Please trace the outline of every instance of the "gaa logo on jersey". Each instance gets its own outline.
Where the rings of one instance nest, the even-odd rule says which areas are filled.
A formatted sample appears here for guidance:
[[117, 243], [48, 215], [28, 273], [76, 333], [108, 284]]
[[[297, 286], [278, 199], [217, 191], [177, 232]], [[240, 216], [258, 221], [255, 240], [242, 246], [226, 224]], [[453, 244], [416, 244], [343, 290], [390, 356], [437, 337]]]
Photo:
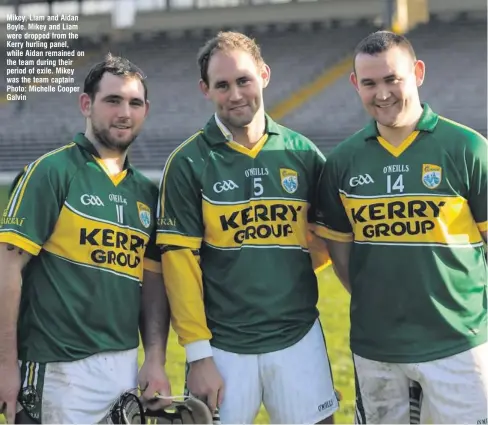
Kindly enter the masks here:
[[281, 184], [285, 191], [291, 194], [293, 194], [298, 188], [298, 174], [296, 171], [289, 169], [281, 168], [280, 170]]
[[138, 213], [142, 224], [145, 228], [148, 228], [151, 224], [151, 212], [150, 208], [146, 205], [140, 202], [137, 202]]
[[425, 186], [430, 189], [434, 189], [434, 188], [438, 187], [441, 182], [442, 176], [442, 168], [436, 165], [428, 164], [423, 164], [422, 173], [422, 181]]

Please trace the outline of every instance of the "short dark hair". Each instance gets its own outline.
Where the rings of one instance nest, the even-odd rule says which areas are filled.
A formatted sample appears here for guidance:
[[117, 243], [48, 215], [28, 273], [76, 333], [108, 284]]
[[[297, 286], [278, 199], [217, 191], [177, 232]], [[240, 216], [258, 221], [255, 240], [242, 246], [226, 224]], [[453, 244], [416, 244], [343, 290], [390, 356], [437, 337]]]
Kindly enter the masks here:
[[353, 66], [354, 72], [356, 72], [355, 63], [356, 57], [360, 54], [376, 55], [384, 52], [394, 47], [401, 47], [408, 51], [415, 62], [416, 58], [416, 55], [412, 45], [408, 39], [404, 36], [390, 31], [383, 30], [381, 31], [377, 31], [368, 35], [364, 39], [359, 42], [354, 51], [353, 58]]
[[97, 92], [99, 91], [99, 84], [103, 76], [107, 72], [116, 76], [122, 76], [132, 78], [136, 78], [140, 80], [144, 88], [144, 100], [147, 100], [148, 93], [145, 74], [143, 73], [141, 69], [127, 59], [119, 56], [115, 56], [110, 53], [108, 53], [103, 61], [96, 64], [91, 68], [86, 77], [84, 83], [84, 93], [87, 93], [93, 101]]
[[230, 31], [221, 31], [213, 38], [207, 41], [203, 47], [198, 52], [197, 60], [200, 70], [201, 79], [208, 85], [208, 68], [211, 57], [217, 51], [241, 50], [250, 54], [253, 58], [258, 66], [264, 65], [264, 61], [262, 57], [260, 48], [256, 41], [242, 33]]

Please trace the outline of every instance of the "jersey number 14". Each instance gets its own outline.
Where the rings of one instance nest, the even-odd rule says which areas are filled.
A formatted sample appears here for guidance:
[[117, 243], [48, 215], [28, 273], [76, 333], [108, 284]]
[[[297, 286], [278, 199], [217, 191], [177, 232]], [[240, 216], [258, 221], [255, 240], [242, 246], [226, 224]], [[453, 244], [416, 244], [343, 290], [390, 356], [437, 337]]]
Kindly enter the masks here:
[[403, 192], [404, 188], [403, 179], [403, 174], [400, 174], [392, 185], [392, 182], [391, 175], [387, 175], [387, 193], [392, 193], [392, 191], [396, 191]]

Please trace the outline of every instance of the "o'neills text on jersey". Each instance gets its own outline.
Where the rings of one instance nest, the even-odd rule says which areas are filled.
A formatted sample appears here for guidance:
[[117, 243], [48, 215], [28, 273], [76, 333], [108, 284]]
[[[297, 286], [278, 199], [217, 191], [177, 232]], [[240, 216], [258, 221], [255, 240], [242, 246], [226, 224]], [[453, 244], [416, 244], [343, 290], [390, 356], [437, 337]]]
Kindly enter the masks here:
[[266, 176], [269, 175], [269, 172], [267, 168], [252, 168], [245, 170], [245, 176], [248, 177]]

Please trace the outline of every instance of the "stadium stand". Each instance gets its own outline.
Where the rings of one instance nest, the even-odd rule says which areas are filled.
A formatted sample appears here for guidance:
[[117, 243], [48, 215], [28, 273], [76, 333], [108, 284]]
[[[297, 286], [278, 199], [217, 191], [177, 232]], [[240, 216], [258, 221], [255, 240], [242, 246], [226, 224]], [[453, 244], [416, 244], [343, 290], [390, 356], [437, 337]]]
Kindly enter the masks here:
[[[432, 21], [413, 30], [408, 36], [415, 48], [418, 58], [426, 62], [426, 79], [420, 91], [422, 100], [428, 102], [434, 109], [447, 118], [460, 122], [486, 135], [487, 103], [487, 83], [486, 76], [487, 64], [486, 19], [464, 21], [460, 19], [453, 21]], [[318, 142], [322, 150], [326, 151], [338, 141], [361, 128], [368, 118], [363, 109], [359, 99], [349, 81], [348, 74], [324, 91], [283, 119], [283, 124], [305, 133]]]
[[[197, 52], [207, 37], [189, 36], [170, 38], [162, 36], [153, 39], [142, 41], [136, 40], [116, 45], [108, 45], [105, 49], [87, 52], [84, 61], [75, 72], [76, 81], [81, 87], [84, 76], [93, 62], [103, 57], [103, 52], [109, 50], [114, 53], [124, 55], [139, 65], [147, 75], [150, 90], [151, 110], [143, 132], [131, 152], [134, 162], [142, 167], [151, 168], [160, 164], [171, 150], [205, 124], [214, 109], [198, 90], [199, 72], [196, 61]], [[266, 105], [272, 105], [287, 96], [347, 54], [362, 35], [374, 29], [372, 25], [364, 25], [327, 28], [292, 29], [254, 34], [262, 46], [262, 53], [272, 69], [271, 82], [265, 93]], [[46, 151], [62, 144], [77, 131], [85, 127], [78, 109], [77, 96], [60, 93], [30, 93], [21, 111], [15, 103], [6, 104], [0, 111], [0, 138], [10, 147], [0, 150], [0, 162], [10, 170], [23, 165], [28, 158], [34, 158]]]
[[[113, 44], [87, 50], [86, 56], [75, 71], [76, 81], [80, 86], [89, 66], [108, 50], [128, 57], [141, 66], [147, 75], [150, 89], [151, 110], [145, 128], [131, 152], [132, 161], [138, 166], [148, 169], [159, 169], [170, 151], [204, 124], [214, 109], [198, 90], [198, 73], [196, 57], [197, 50], [211, 33], [171, 36], [162, 33], [148, 40], [135, 39], [121, 44]], [[421, 94], [434, 108], [447, 117], [473, 127], [486, 135], [486, 17], [479, 20], [432, 21], [413, 30], [409, 35], [421, 59], [427, 63], [427, 78]], [[272, 70], [271, 83], [264, 95], [268, 110], [299, 88], [351, 53], [356, 43], [375, 28], [371, 23], [361, 21], [356, 23], [345, 22], [333, 27], [321, 26], [257, 29], [249, 30], [248, 34], [255, 36], [261, 45], [264, 56]], [[0, 105], [0, 171], [15, 171], [43, 153], [64, 144], [76, 132], [84, 128], [83, 120], [78, 110], [77, 95], [30, 93], [27, 101], [20, 103], [11, 102]], [[281, 122], [311, 137], [324, 152], [344, 137], [362, 126], [367, 118], [352, 87], [346, 75], [284, 118]]]

